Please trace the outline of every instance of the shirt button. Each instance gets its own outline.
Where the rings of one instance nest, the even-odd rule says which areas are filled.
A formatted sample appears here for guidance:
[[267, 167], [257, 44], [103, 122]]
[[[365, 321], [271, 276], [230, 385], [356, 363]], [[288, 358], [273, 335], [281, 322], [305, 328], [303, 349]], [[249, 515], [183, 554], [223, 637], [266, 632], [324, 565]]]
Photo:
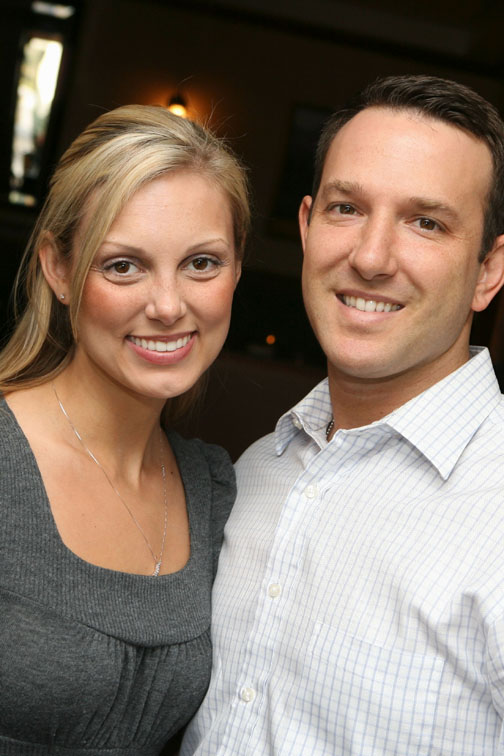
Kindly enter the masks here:
[[301, 429], [302, 427], [302, 422], [297, 417], [293, 417], [293, 424], [297, 429]]
[[278, 583], [273, 583], [269, 585], [268, 590], [268, 595], [272, 598], [274, 598], [278, 597], [281, 593], [281, 587]]
[[312, 499], [316, 497], [317, 493], [317, 489], [315, 485], [308, 485], [305, 490], [304, 492], [306, 497], [310, 499]]
[[252, 702], [257, 694], [253, 688], [246, 687], [242, 689], [241, 694], [241, 699], [245, 702]]

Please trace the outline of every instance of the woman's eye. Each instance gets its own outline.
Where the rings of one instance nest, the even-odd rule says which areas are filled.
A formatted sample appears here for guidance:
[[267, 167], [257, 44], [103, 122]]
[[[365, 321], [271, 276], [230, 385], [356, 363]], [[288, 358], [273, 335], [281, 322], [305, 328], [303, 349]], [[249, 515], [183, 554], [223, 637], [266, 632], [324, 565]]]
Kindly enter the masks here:
[[125, 274], [129, 272], [130, 272], [131, 264], [127, 261], [121, 261], [114, 263], [112, 267], [114, 271], [121, 274]]
[[132, 261], [122, 259], [109, 262], [104, 267], [104, 272], [111, 274], [116, 274], [122, 277], [126, 277], [128, 274], [131, 275], [137, 273], [139, 269]]
[[186, 266], [188, 270], [199, 273], [214, 273], [221, 264], [220, 260], [213, 258], [205, 256], [198, 256], [190, 260]]
[[199, 271], [203, 271], [207, 270], [210, 266], [211, 262], [208, 258], [204, 257], [200, 257], [193, 260], [191, 263], [194, 268]]

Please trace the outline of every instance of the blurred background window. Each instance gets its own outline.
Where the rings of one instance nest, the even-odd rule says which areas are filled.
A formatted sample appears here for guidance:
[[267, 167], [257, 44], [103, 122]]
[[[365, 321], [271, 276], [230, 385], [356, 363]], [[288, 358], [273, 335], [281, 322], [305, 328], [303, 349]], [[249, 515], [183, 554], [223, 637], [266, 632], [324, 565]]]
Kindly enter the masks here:
[[50, 39], [38, 36], [30, 36], [23, 46], [23, 55], [17, 88], [12, 147], [11, 170], [9, 201], [16, 204], [35, 205], [37, 198], [35, 192], [41, 169], [41, 160], [62, 59], [63, 43], [61, 39]]

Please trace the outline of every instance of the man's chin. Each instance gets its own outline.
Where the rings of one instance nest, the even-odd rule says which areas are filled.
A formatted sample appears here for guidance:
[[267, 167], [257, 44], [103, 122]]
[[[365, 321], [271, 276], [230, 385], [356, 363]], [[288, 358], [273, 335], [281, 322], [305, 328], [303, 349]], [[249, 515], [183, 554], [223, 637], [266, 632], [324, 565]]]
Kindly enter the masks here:
[[358, 355], [353, 355], [347, 359], [332, 359], [328, 356], [328, 371], [329, 375], [335, 378], [340, 377], [343, 379], [366, 382], [383, 381], [391, 380], [398, 376], [403, 374], [408, 371], [408, 367], [400, 364], [392, 364], [383, 360], [383, 356], [373, 359], [369, 354], [365, 354], [360, 359]]

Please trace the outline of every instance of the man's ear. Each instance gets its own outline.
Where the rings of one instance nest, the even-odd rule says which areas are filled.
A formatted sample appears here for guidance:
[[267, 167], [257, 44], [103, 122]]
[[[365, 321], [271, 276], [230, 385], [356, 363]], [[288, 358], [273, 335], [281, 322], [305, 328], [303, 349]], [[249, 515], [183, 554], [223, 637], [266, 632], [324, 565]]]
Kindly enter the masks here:
[[504, 284], [504, 234], [497, 237], [490, 251], [482, 262], [472, 302], [472, 310], [476, 312], [483, 311], [488, 305]]
[[305, 196], [302, 201], [300, 206], [298, 215], [301, 239], [303, 250], [304, 253], [306, 246], [306, 240], [308, 232], [313, 201], [311, 196]]
[[48, 232], [44, 237], [38, 252], [40, 264], [45, 278], [59, 301], [68, 304], [69, 292], [70, 286], [68, 265], [67, 261], [63, 258], [59, 250], [52, 234]]

